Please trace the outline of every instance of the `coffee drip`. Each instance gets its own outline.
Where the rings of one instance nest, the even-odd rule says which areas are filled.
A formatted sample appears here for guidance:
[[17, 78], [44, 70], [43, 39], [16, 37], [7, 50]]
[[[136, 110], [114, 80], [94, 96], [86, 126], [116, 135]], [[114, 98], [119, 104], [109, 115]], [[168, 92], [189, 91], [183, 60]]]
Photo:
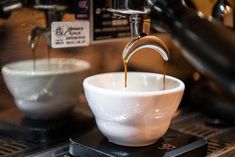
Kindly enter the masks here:
[[169, 51], [165, 44], [158, 38], [154, 36], [150, 36], [144, 35], [146, 36], [138, 36], [129, 42], [124, 49], [122, 56], [122, 57], [124, 68], [125, 87], [127, 87], [127, 74], [128, 70], [127, 68], [128, 62], [132, 55], [138, 51], [144, 48], [149, 48], [154, 50], [159, 53], [163, 57], [164, 61], [163, 70], [163, 90], [165, 90], [165, 78], [167, 66], [167, 62], [169, 59]]
[[[36, 71], [36, 48], [32, 48], [32, 52], [33, 64], [33, 71]], [[47, 46], [47, 70], [50, 70], [50, 48], [51, 47]]]
[[[45, 31], [44, 29], [39, 27], [35, 27], [32, 31], [29, 37], [28, 38], [28, 44], [32, 51], [33, 65], [33, 69], [35, 72], [36, 68], [36, 50], [39, 40], [41, 36], [45, 36], [46, 34], [45, 35]], [[50, 68], [50, 47], [48, 44], [47, 49], [47, 53], [48, 65], [48, 71]], [[46, 36], [45, 39], [47, 39]], [[48, 43], [48, 41], [46, 42]]]
[[127, 62], [124, 58], [123, 60], [124, 70], [124, 76], [125, 82], [124, 86], [127, 87], [127, 73], [128, 71]]
[[51, 49], [48, 45], [47, 47], [47, 58], [48, 62], [47, 60], [48, 64], [48, 70], [50, 70], [50, 51]]
[[167, 61], [164, 60], [163, 69], [162, 71], [163, 75], [163, 90], [167, 89], [166, 88], [166, 77], [167, 65]]

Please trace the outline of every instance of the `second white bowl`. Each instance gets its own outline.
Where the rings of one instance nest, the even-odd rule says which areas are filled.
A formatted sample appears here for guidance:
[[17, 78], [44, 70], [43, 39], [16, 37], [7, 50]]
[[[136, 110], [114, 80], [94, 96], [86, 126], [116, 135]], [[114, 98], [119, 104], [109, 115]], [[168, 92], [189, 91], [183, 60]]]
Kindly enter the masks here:
[[19, 109], [25, 113], [29, 117], [36, 119], [46, 119], [57, 118], [62, 116], [68, 113], [74, 105], [78, 103], [79, 95], [82, 89], [82, 82], [84, 78], [88, 75], [88, 71], [91, 65], [86, 61], [74, 59], [68, 59], [54, 58], [49, 60], [49, 66], [47, 59], [42, 59], [36, 60], [36, 70], [33, 69], [33, 60], [29, 60], [16, 62], [5, 65], [2, 69], [4, 80], [7, 86], [14, 98], [16, 104]]

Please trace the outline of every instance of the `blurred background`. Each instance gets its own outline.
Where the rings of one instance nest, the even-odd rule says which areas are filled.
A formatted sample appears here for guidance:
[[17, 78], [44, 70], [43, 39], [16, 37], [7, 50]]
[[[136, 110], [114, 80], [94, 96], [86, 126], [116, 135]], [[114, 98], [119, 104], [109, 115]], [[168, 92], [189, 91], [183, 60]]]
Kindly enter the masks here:
[[[151, 34], [160, 38], [166, 45], [170, 52], [170, 59], [167, 65], [167, 74], [178, 78], [184, 82], [186, 87], [183, 99], [181, 103], [180, 108], [176, 113], [170, 128], [208, 141], [207, 154], [212, 157], [214, 152], [218, 152], [214, 156], [232, 150], [230, 156], [234, 156], [235, 152], [235, 129], [234, 125], [235, 109], [235, 100], [233, 95], [227, 91], [227, 87], [223, 88], [213, 80], [197, 71], [182, 55], [183, 48], [173, 40], [169, 34], [161, 32], [161, 33], [151, 30]], [[36, 59], [47, 58], [49, 49], [51, 58], [74, 58], [87, 61], [91, 63], [90, 75], [107, 72], [123, 71], [122, 53], [127, 43], [131, 40], [129, 24], [127, 19], [113, 20], [110, 14], [105, 8], [105, 4], [106, 0], [93, 0], [91, 9], [87, 12], [80, 12], [90, 23], [91, 42], [88, 46], [65, 48], [52, 48], [48, 49], [48, 42], [45, 38], [41, 37], [35, 50]], [[82, 1], [91, 2], [91, 0], [0, 0], [0, 68], [9, 63], [33, 58], [32, 50], [28, 43], [28, 38], [35, 28], [41, 28], [45, 36], [50, 30], [50, 20], [56, 21], [62, 17], [62, 21], [81, 21], [81, 19], [76, 19], [77, 16], [70, 12], [58, 11], [62, 8], [55, 8], [56, 12], [51, 11], [50, 8], [43, 8], [43, 5], [34, 5], [39, 2], [43, 4], [61, 2], [65, 3]], [[0, 111], [1, 131], [14, 134], [19, 132], [14, 130], [16, 124], [20, 126], [20, 137], [25, 145], [25, 130], [32, 130], [37, 132], [37, 123], [28, 123], [19, 111], [17, 113], [24, 119], [15, 120], [12, 126], [12, 121], [7, 126], [8, 130], [4, 128], [4, 120], [17, 119], [17, 115], [10, 111], [15, 105], [13, 98], [6, 87], [1, 73], [0, 78]], [[134, 55], [128, 63], [128, 71], [142, 71], [158, 73], [162, 73], [163, 67], [163, 61], [162, 57], [151, 49], [144, 49]], [[194, 8], [210, 18], [217, 2], [223, 3], [226, 0], [192, 0]], [[16, 3], [21, 1], [28, 4], [13, 10], [10, 14], [1, 12], [4, 8], [6, 2]], [[78, 107], [73, 110], [76, 115], [81, 115], [79, 109], [84, 110], [90, 114], [85, 97], [81, 95]], [[53, 125], [49, 124], [48, 130], [42, 130], [43, 134], [48, 131], [59, 130]], [[228, 0], [231, 7], [235, 11], [235, 0]], [[5, 137], [0, 137], [0, 147], [8, 146], [1, 143]], [[234, 63], [227, 69], [234, 72]], [[10, 138], [7, 142], [11, 143], [16, 139]], [[66, 118], [62, 123], [70, 124]], [[18, 151], [26, 149], [24, 144]], [[59, 128], [62, 127], [68, 131], [64, 126], [59, 123]], [[228, 28], [234, 31], [235, 29], [233, 20], [233, 28]], [[68, 151], [68, 145], [62, 148]], [[211, 41], [209, 37], [207, 35], [203, 36]], [[29, 145], [27, 149], [35, 148]], [[34, 144], [38, 146], [38, 143], [33, 140]], [[188, 25], [197, 25], [196, 22]], [[217, 60], [224, 62], [223, 58]], [[206, 48], [206, 44], [200, 48]], [[227, 80], [219, 80], [226, 83]], [[85, 118], [81, 121], [86, 123]], [[185, 41], [184, 44], [191, 45]], [[212, 67], [216, 69], [215, 63]], [[48, 17], [46, 22], [45, 14]], [[179, 142], [186, 142], [180, 139]], [[88, 13], [93, 12], [87, 17]], [[221, 52], [226, 55], [231, 51], [227, 53]], [[72, 126], [78, 126], [75, 118], [76, 125]], [[222, 71], [227, 74], [228, 71]], [[232, 79], [233, 84], [235, 76]], [[68, 142], [68, 136], [65, 141]], [[222, 49], [225, 45], [221, 45]], [[203, 146], [207, 147], [207, 143]], [[56, 151], [60, 150], [56, 147]], [[0, 156], [2, 151], [0, 148]], [[22, 129], [21, 124], [24, 124]], [[45, 140], [40, 138], [38, 140]], [[226, 39], [221, 36], [220, 38]]]
[[[8, 63], [28, 59], [32, 59], [32, 52], [27, 43], [28, 37], [32, 29], [36, 26], [44, 27], [45, 25], [44, 14], [40, 11], [34, 9], [23, 7], [23, 8], [13, 11], [8, 19], [0, 19], [0, 67]], [[91, 75], [97, 73], [113, 71], [122, 71], [123, 69], [121, 55], [124, 48], [130, 39], [128, 38], [123, 38], [120, 40], [111, 40], [101, 41], [98, 43], [93, 43], [88, 46], [83, 47], [71, 48], [51, 49], [50, 53], [52, 57], [75, 58], [82, 59], [90, 62], [92, 66], [91, 69]], [[168, 34], [160, 33], [155, 34], [164, 41], [169, 48], [171, 57], [169, 63], [168, 62], [167, 74], [177, 77], [185, 81], [199, 79], [200, 75], [181, 55], [181, 48], [175, 45]], [[159, 54], [156, 53], [149, 49], [147, 49], [135, 54], [128, 64], [129, 70], [145, 71], [162, 73], [163, 61]], [[1, 74], [0, 81], [0, 99], [1, 101], [0, 110], [10, 107], [14, 104], [11, 96], [5, 86]], [[217, 2], [214, 0], [194, 0], [195, 7], [206, 15], [210, 16], [214, 5]], [[36, 50], [36, 58], [47, 58], [47, 48], [45, 39], [41, 38], [37, 49]], [[66, 13], [62, 21], [74, 21], [74, 15], [72, 14]], [[233, 0], [229, 0], [230, 4], [235, 8], [235, 4]]]

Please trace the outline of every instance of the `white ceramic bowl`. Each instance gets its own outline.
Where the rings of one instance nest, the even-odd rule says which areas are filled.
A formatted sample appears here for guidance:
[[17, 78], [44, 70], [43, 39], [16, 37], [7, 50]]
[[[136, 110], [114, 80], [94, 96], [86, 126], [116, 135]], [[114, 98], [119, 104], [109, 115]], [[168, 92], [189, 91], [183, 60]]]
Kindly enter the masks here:
[[48, 65], [48, 59], [42, 59], [36, 60], [36, 70], [33, 70], [33, 60], [29, 60], [16, 62], [5, 65], [2, 69], [2, 73], [6, 84], [10, 92], [13, 96], [16, 104], [19, 109], [26, 113], [26, 115], [32, 118], [37, 119], [46, 119], [57, 118], [66, 115], [71, 109], [74, 105], [78, 103], [78, 98], [80, 93], [82, 89], [82, 83], [83, 79], [87, 76], [90, 66], [88, 62], [80, 60], [74, 59], [67, 59], [51, 58]]
[[153, 143], [159, 139], [167, 130], [170, 124], [173, 114], [177, 109], [182, 97], [184, 90], [184, 86], [183, 82], [175, 78], [166, 75], [166, 90], [162, 90], [163, 80], [163, 75], [159, 74], [139, 72], [128, 72], [128, 87], [124, 88], [124, 73], [108, 73], [95, 75], [85, 79], [83, 83], [85, 94], [89, 105], [94, 115], [98, 127], [103, 134], [107, 137], [110, 142], [121, 145], [128, 146], [145, 146]]

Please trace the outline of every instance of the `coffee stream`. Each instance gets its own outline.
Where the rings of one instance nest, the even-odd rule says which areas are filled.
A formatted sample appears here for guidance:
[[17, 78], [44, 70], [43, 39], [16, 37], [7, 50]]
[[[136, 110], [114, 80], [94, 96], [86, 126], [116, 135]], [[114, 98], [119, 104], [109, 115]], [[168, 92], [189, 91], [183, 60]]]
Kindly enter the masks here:
[[[167, 89], [166, 88], [166, 75], [167, 65], [167, 61], [164, 60], [163, 69], [162, 74], [163, 72], [163, 90]], [[124, 71], [124, 76], [125, 84], [124, 85], [126, 89], [127, 86], [127, 71], [128, 73], [127, 64], [128, 66], [126, 59], [123, 59]]]
[[47, 58], [48, 66], [48, 70], [50, 70], [50, 49], [51, 51], [50, 46], [47, 46]]
[[126, 88], [127, 86], [127, 70], [128, 72], [127, 67], [127, 63], [126, 59], [123, 59], [124, 71], [125, 85]]
[[124, 67], [125, 75], [125, 87], [129, 86], [128, 85], [127, 80], [127, 67], [128, 61], [131, 57], [134, 54], [140, 50], [145, 48], [149, 48], [155, 50], [155, 52], [159, 53], [164, 60], [163, 71], [163, 85], [162, 90], [165, 90], [165, 79], [167, 64], [168, 59], [169, 61], [169, 51], [165, 44], [158, 38], [154, 36], [144, 35], [142, 37], [142, 35], [135, 38], [134, 38], [130, 41], [128, 43], [124, 49], [122, 53], [122, 59]]
[[[36, 69], [36, 55], [35, 51], [36, 47], [34, 48], [32, 48], [32, 52], [33, 64], [33, 71], [37, 70]], [[51, 50], [49, 45], [48, 47], [47, 45], [47, 70], [50, 70], [50, 50]]]
[[35, 48], [32, 48], [32, 52], [33, 62], [33, 71], [37, 70], [36, 69], [36, 60], [35, 62], [36, 58], [35, 53]]
[[167, 65], [167, 61], [164, 60], [163, 71], [162, 70], [163, 76], [163, 90], [167, 89], [166, 88], [166, 75]]

